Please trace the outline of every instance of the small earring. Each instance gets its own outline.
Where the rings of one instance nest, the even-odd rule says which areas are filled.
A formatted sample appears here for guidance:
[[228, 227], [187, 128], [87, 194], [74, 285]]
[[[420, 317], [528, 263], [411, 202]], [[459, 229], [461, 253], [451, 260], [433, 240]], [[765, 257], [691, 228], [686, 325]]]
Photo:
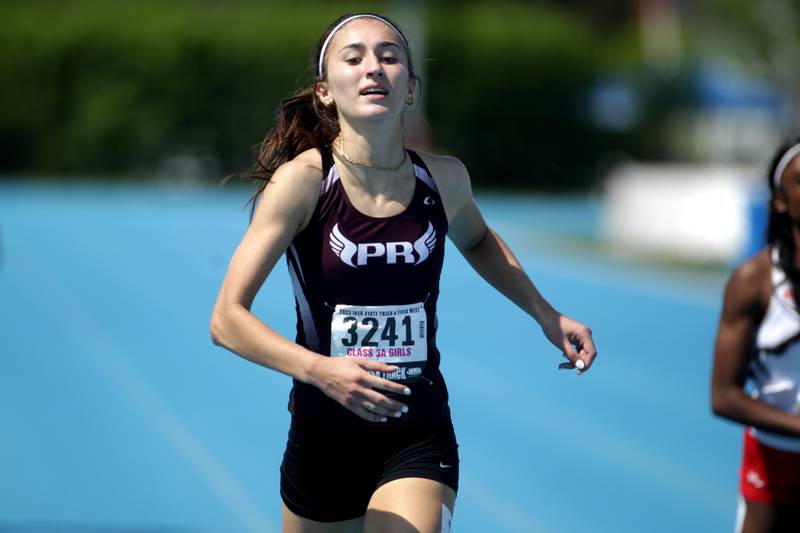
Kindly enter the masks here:
[[410, 105], [409, 106], [413, 105], [414, 101], [413, 95], [409, 95], [405, 100], [406, 105]]

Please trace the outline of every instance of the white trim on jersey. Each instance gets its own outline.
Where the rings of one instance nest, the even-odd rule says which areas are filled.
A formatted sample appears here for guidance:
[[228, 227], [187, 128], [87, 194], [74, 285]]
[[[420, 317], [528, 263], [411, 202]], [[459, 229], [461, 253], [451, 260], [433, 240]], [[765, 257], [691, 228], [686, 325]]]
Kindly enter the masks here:
[[[289, 272], [293, 287], [294, 293], [300, 313], [300, 317], [308, 348], [313, 351], [318, 350], [320, 345], [320, 339], [313, 320], [313, 316], [307, 299], [295, 268], [296, 263], [299, 270], [299, 264], [293, 244], [289, 249], [293, 254], [295, 261], [289, 260]], [[300, 272], [301, 277], [303, 272]]]
[[331, 190], [333, 186], [340, 178], [340, 176], [334, 163], [331, 167], [325, 179], [323, 180], [321, 188], [321, 195], [325, 195]]
[[[756, 336], [756, 352], [751, 377], [758, 400], [785, 412], [796, 413], [800, 412], [800, 319], [794, 299], [792, 285], [779, 265], [777, 249], [773, 248], [770, 252], [773, 265], [771, 273], [772, 289], [767, 311], [758, 329]], [[752, 428], [752, 434], [758, 441], [767, 446], [785, 451], [800, 452], [800, 438], [782, 435], [758, 429]]]
[[421, 166], [415, 164], [413, 165], [415, 176], [420, 179], [433, 190], [439, 194], [439, 191], [437, 186], [431, 175]]
[[300, 263], [299, 259], [294, 243], [292, 243], [289, 248], [288, 251], [291, 255], [297, 267], [299, 275], [299, 279], [304, 287], [306, 284]]
[[734, 529], [734, 533], [740, 533], [742, 532], [747, 510], [746, 502], [740, 493], [737, 497], [737, 505], [735, 523]]

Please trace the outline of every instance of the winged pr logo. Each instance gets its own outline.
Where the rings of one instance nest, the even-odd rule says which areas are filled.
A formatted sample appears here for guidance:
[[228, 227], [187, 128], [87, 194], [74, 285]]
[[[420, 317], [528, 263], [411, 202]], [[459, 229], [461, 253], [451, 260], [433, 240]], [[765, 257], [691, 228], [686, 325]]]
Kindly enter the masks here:
[[332, 251], [345, 264], [354, 268], [367, 265], [370, 260], [379, 261], [383, 258], [387, 264], [396, 264], [401, 261], [406, 264], [418, 265], [427, 259], [434, 249], [436, 244], [436, 231], [430, 221], [427, 228], [420, 237], [413, 242], [403, 241], [359, 243], [354, 243], [345, 236], [340, 229], [338, 223], [334, 225], [329, 235], [329, 243]]

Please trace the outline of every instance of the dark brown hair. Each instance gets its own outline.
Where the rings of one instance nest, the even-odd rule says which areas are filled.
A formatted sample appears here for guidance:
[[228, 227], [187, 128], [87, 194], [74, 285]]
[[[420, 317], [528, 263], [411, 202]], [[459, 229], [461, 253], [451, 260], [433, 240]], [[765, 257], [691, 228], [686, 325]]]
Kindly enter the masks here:
[[786, 275], [792, 286], [795, 303], [800, 310], [800, 270], [795, 260], [796, 246], [792, 229], [793, 223], [788, 213], [778, 213], [774, 208], [774, 198], [778, 187], [775, 183], [774, 177], [778, 164], [788, 150], [800, 143], [800, 136], [782, 144], [776, 151], [769, 165], [767, 175], [768, 184], [771, 192], [767, 230], [767, 241], [770, 246], [777, 248], [779, 257], [779, 264]]
[[313, 73], [310, 83], [303, 89], [282, 101], [277, 110], [275, 124], [260, 145], [254, 149], [254, 164], [251, 170], [238, 175], [258, 181], [257, 189], [248, 202], [251, 204], [250, 217], [252, 219], [258, 197], [262, 194], [272, 176], [282, 164], [292, 159], [302, 152], [312, 148], [320, 148], [330, 145], [339, 132], [338, 116], [335, 104], [329, 107], [324, 105], [317, 97], [315, 91], [316, 84], [326, 79], [324, 68], [321, 76], [317, 71], [320, 60], [321, 49], [325, 41], [338, 24], [347, 18], [359, 15], [370, 15], [384, 20], [396, 29], [402, 37], [401, 41], [406, 54], [410, 79], [418, 80], [412, 65], [411, 53], [406, 44], [407, 40], [397, 25], [385, 16], [372, 13], [344, 14], [329, 25], [317, 43], [312, 58], [311, 68]]

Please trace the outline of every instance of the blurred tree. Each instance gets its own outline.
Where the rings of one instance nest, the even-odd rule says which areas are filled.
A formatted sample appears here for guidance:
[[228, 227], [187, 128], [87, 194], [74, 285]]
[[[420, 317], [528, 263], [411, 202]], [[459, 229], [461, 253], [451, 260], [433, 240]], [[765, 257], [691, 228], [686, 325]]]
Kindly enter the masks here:
[[754, 2], [747, 0], [705, 0], [697, 3], [688, 2], [684, 3], [686, 25], [689, 29], [687, 36], [688, 45], [696, 55], [713, 59], [770, 81], [782, 89], [787, 95], [787, 107], [781, 127], [785, 134], [796, 133], [800, 119], [800, 11], [800, 3], [795, 0], [761, 0]]
[[624, 27], [636, 16], [636, 2], [631, 0], [609, 0], [601, 2], [589, 0], [549, 0], [550, 5], [566, 7], [571, 10], [598, 30], [603, 31], [614, 31]]
[[343, 12], [370, 10], [396, 15], [419, 49], [424, 93], [423, 107], [432, 127], [430, 141], [436, 149], [464, 158], [479, 184], [556, 189], [591, 186], [614, 151], [640, 158], [665, 157], [658, 131], [677, 93], [684, 90], [680, 74], [664, 72], [658, 45], [649, 57], [640, 20], [645, 6], [668, 6], [679, 24], [678, 65], [692, 65], [691, 57], [715, 55], [770, 78], [798, 94], [798, 6], [789, 0], [706, 0], [695, 4], [681, 0], [539, 1], [351, 1], [346, 3], [236, 0], [226, 2], [193, 0], [120, 2], [97, 0], [5, 0], [0, 7], [0, 171], [5, 174], [152, 174], [161, 168], [173, 174], [176, 161], [196, 160], [192, 172], [213, 177], [247, 167], [250, 147], [258, 144], [272, 123], [276, 105], [309, 77], [309, 56], [324, 27]]
[[150, 175], [165, 161], [178, 156], [218, 162], [201, 173], [214, 176], [220, 168], [229, 171], [247, 166], [249, 147], [258, 144], [272, 124], [275, 105], [297, 88], [307, 73], [314, 44], [326, 25], [345, 10], [380, 9], [381, 2], [307, 2], [301, 6], [289, 1], [264, 3], [245, 0], [218, 2], [184, 0], [166, 3], [153, 0], [109, 3], [101, 0], [36, 1], [9, 0], [0, 4], [0, 100], [0, 172], [29, 174]]

